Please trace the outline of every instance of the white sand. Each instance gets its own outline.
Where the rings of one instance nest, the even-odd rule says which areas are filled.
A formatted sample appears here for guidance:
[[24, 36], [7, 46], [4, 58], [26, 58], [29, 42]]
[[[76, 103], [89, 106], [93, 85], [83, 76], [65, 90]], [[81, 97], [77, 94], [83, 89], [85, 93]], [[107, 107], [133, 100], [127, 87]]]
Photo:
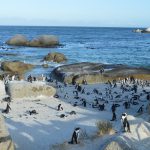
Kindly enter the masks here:
[[0, 99], [1, 99], [6, 96], [4, 83], [3, 81], [0, 81]]
[[[90, 138], [91, 136], [96, 135], [97, 129], [95, 123], [98, 120], [110, 120], [112, 116], [111, 110], [111, 106], [113, 102], [106, 104], [106, 110], [101, 112], [97, 108], [93, 108], [87, 104], [87, 108], [81, 106], [73, 107], [73, 102], [77, 101], [81, 103], [80, 101], [73, 98], [74, 96], [72, 91], [74, 91], [74, 87], [70, 86], [64, 89], [62, 93], [60, 89], [57, 90], [57, 92], [61, 97], [58, 99], [52, 97], [48, 98], [41, 98], [38, 100], [25, 100], [21, 99], [18, 101], [14, 101], [10, 104], [12, 109], [9, 114], [5, 114], [6, 118], [7, 125], [11, 135], [15, 143], [17, 150], [48, 150], [52, 149], [52, 145], [61, 144], [70, 141], [73, 131], [75, 127], [81, 127], [82, 131], [88, 135], [89, 139], [84, 140], [83, 139], [79, 145], [67, 145], [64, 149], [73, 150], [77, 149], [80, 150], [100, 150], [101, 146], [107, 138], [111, 138], [111, 136], [107, 136], [102, 138]], [[118, 120], [113, 122], [113, 127], [119, 132], [116, 136], [123, 138], [132, 144], [135, 143], [137, 146], [141, 142], [143, 146], [136, 148], [141, 150], [146, 150], [150, 146], [148, 140], [150, 136], [150, 124], [142, 119], [140, 119], [133, 117], [138, 109], [143, 103], [145, 108], [148, 102], [142, 102], [138, 105], [133, 105], [129, 110], [125, 110], [121, 101], [120, 106], [122, 107], [118, 107], [116, 111], [117, 116]], [[85, 98], [89, 104], [97, 97], [102, 97], [93, 93], [92, 92], [95, 87], [104, 94], [105, 89], [109, 85], [101, 84], [96, 85], [89, 85], [85, 86], [85, 91], [92, 93], [89, 95], [83, 94], [79, 94], [80, 97]], [[120, 116], [123, 112], [127, 112], [129, 115], [129, 121], [131, 125], [131, 129], [132, 133], [124, 133], [120, 132], [121, 125], [120, 120]], [[120, 88], [113, 89], [113, 93], [116, 91], [122, 95], [120, 100], [124, 100], [126, 95], [130, 96], [132, 92], [126, 92], [122, 94]], [[62, 111], [58, 111], [56, 110], [59, 103], [63, 104], [64, 110]], [[36, 115], [29, 115], [28, 111], [34, 109], [39, 113]], [[5, 102], [4, 102], [0, 104], [0, 109], [7, 107]], [[145, 113], [141, 117], [145, 119], [149, 119], [145, 109]], [[69, 115], [69, 111], [76, 111], [77, 115]], [[68, 116], [65, 118], [60, 118], [59, 115], [63, 113]], [[141, 100], [145, 101], [146, 96], [144, 94], [141, 98]], [[69, 98], [63, 98], [67, 91]], [[142, 89], [141, 86], [138, 90], [138, 93], [141, 93]], [[144, 88], [145, 90], [150, 91], [150, 88]], [[105, 97], [104, 97], [106, 99], [110, 99]]]

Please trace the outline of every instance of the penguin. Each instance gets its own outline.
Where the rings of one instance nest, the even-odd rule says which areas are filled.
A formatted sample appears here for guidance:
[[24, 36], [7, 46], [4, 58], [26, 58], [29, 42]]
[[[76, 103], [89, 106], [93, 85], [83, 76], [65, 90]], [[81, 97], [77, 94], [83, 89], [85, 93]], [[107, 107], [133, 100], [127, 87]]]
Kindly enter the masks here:
[[8, 114], [10, 112], [8, 111], [12, 109], [11, 108], [7, 102], [7, 104], [6, 109], [1, 112], [4, 113]]
[[57, 111], [58, 110], [59, 111], [63, 110], [62, 104], [59, 104], [58, 107]]
[[123, 132], [126, 132], [125, 128], [127, 127], [127, 132], [131, 132], [130, 129], [130, 125], [127, 119], [127, 114], [125, 113], [123, 113], [121, 117], [121, 120], [123, 124], [123, 130], [124, 128]]
[[80, 132], [80, 128], [78, 127], [79, 128], [75, 128], [74, 133], [73, 131], [71, 142], [69, 143], [74, 144], [74, 140], [76, 144], [80, 143], [78, 141]]

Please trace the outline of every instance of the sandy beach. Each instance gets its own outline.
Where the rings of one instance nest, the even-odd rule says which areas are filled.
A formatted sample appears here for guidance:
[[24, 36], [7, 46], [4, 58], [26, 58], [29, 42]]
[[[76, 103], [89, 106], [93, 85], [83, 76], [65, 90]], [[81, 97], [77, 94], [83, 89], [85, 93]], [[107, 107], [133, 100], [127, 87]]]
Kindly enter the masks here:
[[[75, 85], [70, 85], [64, 86], [64, 84], [58, 82], [57, 85], [54, 81], [53, 83], [46, 83], [56, 88], [56, 95], [60, 98], [53, 98], [57, 96], [45, 97], [41, 96], [35, 97], [29, 97], [17, 99], [13, 99], [10, 104], [11, 108], [10, 112], [7, 114], [2, 114], [5, 119], [7, 127], [14, 142], [17, 150], [59, 150], [65, 149], [72, 150], [76, 149], [81, 150], [85, 150], [89, 149], [94, 150], [98, 150], [105, 145], [106, 141], [110, 140], [115, 137], [120, 137], [124, 142], [128, 142], [129, 145], [133, 148], [137, 144], [141, 146], [136, 146], [136, 150], [146, 150], [150, 146], [149, 142], [143, 141], [149, 139], [150, 133], [150, 123], [148, 122], [150, 118], [146, 108], [149, 102], [146, 99], [147, 94], [143, 92], [150, 93], [150, 88], [149, 84], [145, 85], [138, 85], [137, 94], [130, 90], [122, 92], [121, 83], [117, 82], [117, 87], [110, 87], [110, 85], [105, 83], [86, 85], [81, 85], [85, 92], [78, 92], [78, 97], [74, 91], [76, 92]], [[108, 135], [101, 137], [97, 135], [98, 130], [96, 124], [97, 121], [102, 120], [106, 120], [110, 121], [112, 117], [111, 107], [113, 103], [120, 104], [116, 109], [117, 121], [112, 121], [113, 129], [117, 132], [113, 135]], [[120, 122], [121, 114], [125, 112], [128, 114], [128, 119], [130, 123], [131, 129], [131, 133], [123, 133], [121, 130], [121, 120]], [[77, 127], [81, 127], [80, 144], [74, 145], [67, 144], [71, 140], [72, 132]], [[123, 103], [131, 99], [135, 95], [140, 95], [140, 98], [137, 100], [138, 104], [136, 105], [131, 105], [129, 109], [125, 109]], [[102, 111], [99, 110], [99, 107], [95, 108], [91, 108], [93, 103], [96, 98], [99, 104], [105, 104], [105, 109]], [[137, 111], [141, 105], [144, 105], [144, 110], [142, 114], [138, 114]], [[7, 103], [1, 100], [0, 109], [2, 110], [5, 108]], [[58, 104], [62, 104], [64, 110], [60, 111], [57, 111]], [[127, 83], [125, 88], [130, 89], [133, 85], [133, 84]], [[28, 111], [36, 110], [37, 114], [30, 115]], [[83, 106], [82, 101], [84, 98], [86, 101], [86, 107]], [[77, 114], [70, 115], [70, 111], [75, 111]], [[41, 84], [42, 82], [37, 81], [32, 84]], [[21, 81], [10, 81], [10, 84], [14, 82], [16, 83]], [[106, 91], [110, 91], [111, 89], [111, 94], [106, 94]], [[61, 114], [65, 114], [65, 117], [61, 118]], [[98, 93], [93, 91], [96, 91], [93, 89], [97, 89]], [[24, 84], [27, 82], [23, 80]], [[3, 87], [1, 83], [1, 90]], [[113, 98], [109, 96], [112, 94]]]

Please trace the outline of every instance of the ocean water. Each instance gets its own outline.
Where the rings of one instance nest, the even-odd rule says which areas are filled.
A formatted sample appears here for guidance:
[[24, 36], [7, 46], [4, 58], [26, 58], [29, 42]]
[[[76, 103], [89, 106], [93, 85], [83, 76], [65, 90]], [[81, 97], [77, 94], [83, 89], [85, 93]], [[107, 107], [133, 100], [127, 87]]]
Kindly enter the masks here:
[[[150, 68], [150, 34], [146, 34], [136, 33], [132, 32], [133, 28], [113, 28], [79, 27], [32, 27], [4, 26], [0, 26], [0, 62], [8, 60], [17, 60], [22, 61], [36, 65], [36, 67], [31, 71], [26, 74], [31, 73], [35, 75], [45, 74], [49, 74], [56, 66], [65, 64], [69, 64], [79, 62], [96, 62], [112, 64], [125, 64], [131, 66], [145, 67]], [[44, 48], [22, 47], [14, 47], [6, 45], [5, 41], [16, 34], [22, 34], [26, 36], [26, 37], [30, 39], [39, 35], [44, 34], [52, 34], [58, 36], [60, 43], [64, 45], [63, 47], [53, 48]], [[49, 68], [46, 69], [41, 66], [43, 64], [42, 60], [44, 56], [50, 52], [57, 52], [64, 53], [69, 60], [65, 63], [61, 64], [53, 63], [49, 62]], [[14, 48], [12, 49], [3, 49], [3, 47], [8, 48]], [[8, 54], [15, 54], [13, 55], [6, 55]]]

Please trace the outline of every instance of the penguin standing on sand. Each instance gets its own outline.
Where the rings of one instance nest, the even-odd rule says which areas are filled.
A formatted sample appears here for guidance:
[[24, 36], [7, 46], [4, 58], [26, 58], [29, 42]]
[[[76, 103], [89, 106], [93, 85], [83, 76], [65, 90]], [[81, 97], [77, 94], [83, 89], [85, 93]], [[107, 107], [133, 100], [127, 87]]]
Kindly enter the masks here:
[[116, 119], [116, 113], [114, 112], [113, 111], [113, 115], [111, 120], [109, 121], [115, 121]]
[[59, 111], [63, 110], [62, 104], [59, 104], [58, 107], [57, 111], [58, 110]]
[[77, 145], [78, 143], [78, 141], [80, 132], [80, 128], [78, 127], [79, 128], [75, 128], [74, 133], [73, 131], [71, 142], [69, 143], [74, 144], [74, 140]]
[[131, 132], [130, 129], [130, 125], [127, 119], [127, 114], [125, 113], [123, 113], [121, 117], [121, 122], [122, 120], [124, 132], [126, 132], [125, 128], [127, 127], [127, 132]]
[[111, 108], [113, 114], [116, 110], [116, 107], [114, 103]]
[[144, 105], [143, 105], [138, 109], [137, 113], [143, 113], [143, 112], [144, 107], [143, 109]]
[[1, 112], [4, 113], [8, 114], [10, 112], [8, 111], [12, 109], [11, 108], [7, 102], [7, 104], [6, 109]]
[[83, 101], [82, 105], [83, 105], [85, 108], [87, 103], [85, 99], [84, 98]]

